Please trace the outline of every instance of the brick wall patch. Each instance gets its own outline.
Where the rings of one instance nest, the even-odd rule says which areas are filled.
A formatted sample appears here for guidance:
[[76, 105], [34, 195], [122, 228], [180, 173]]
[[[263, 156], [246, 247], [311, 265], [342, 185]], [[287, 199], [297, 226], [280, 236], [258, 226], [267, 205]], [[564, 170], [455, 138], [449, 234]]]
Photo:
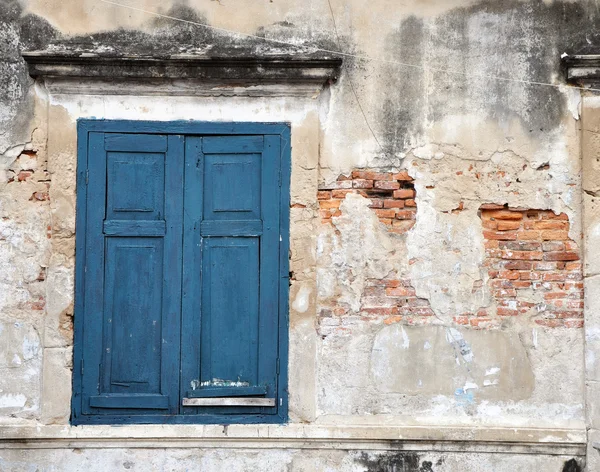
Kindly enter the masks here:
[[355, 193], [371, 200], [371, 207], [381, 223], [385, 224], [390, 232], [401, 234], [405, 233], [414, 226], [416, 218], [416, 206], [414, 181], [405, 171], [397, 173], [385, 172], [378, 172], [367, 170], [355, 170], [348, 176], [340, 175], [334, 185], [327, 188], [320, 188], [317, 195], [319, 203], [321, 219], [323, 223], [330, 223], [332, 217], [341, 216], [340, 206], [347, 193]]
[[565, 327], [578, 328], [583, 326], [583, 288], [582, 265], [578, 245], [569, 238], [570, 223], [566, 214], [556, 215], [553, 211], [512, 208], [487, 204], [480, 207], [485, 242], [486, 264], [491, 294], [496, 303], [498, 317], [509, 317], [535, 313], [534, 320], [539, 325], [550, 327]]

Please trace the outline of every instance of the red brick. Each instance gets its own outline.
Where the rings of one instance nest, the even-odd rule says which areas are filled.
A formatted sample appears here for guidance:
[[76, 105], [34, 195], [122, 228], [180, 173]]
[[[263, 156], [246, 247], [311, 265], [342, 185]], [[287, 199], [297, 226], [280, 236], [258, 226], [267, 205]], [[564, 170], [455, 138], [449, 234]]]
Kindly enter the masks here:
[[490, 218], [494, 218], [498, 220], [520, 220], [523, 218], [523, 214], [521, 212], [517, 212], [506, 210], [496, 210], [488, 212], [486, 216]]
[[327, 190], [321, 190], [317, 192], [317, 196], [318, 200], [327, 200], [331, 198], [332, 194], [332, 192]]
[[510, 270], [531, 270], [533, 266], [533, 262], [528, 261], [524, 260], [506, 260], [501, 262], [499, 265], [505, 269]]
[[395, 198], [406, 199], [411, 199], [415, 197], [415, 191], [411, 189], [401, 189], [399, 190], [395, 190], [393, 194], [394, 199]]
[[539, 280], [543, 277], [540, 273], [536, 272], [531, 272], [523, 271], [521, 272], [520, 273], [520, 279], [523, 280]]
[[416, 201], [413, 199], [406, 199], [408, 200], [404, 200], [407, 207], [416, 207]]
[[544, 272], [542, 276], [542, 280], [551, 282], [556, 281], [564, 281], [566, 276], [567, 275], [561, 272]]
[[515, 232], [501, 232], [483, 231], [483, 234], [484, 238], [488, 239], [505, 240], [516, 240], [517, 238], [517, 233]]
[[377, 216], [381, 218], [394, 218], [397, 212], [393, 209], [376, 209], [374, 210]]
[[568, 216], [564, 213], [563, 213], [556, 215], [554, 212], [550, 211], [544, 211], [542, 214], [542, 219], [547, 219], [568, 220]]
[[498, 249], [499, 247], [499, 241], [497, 240], [485, 240], [484, 243], [484, 247], [487, 249]]
[[352, 179], [375, 180], [379, 180], [388, 181], [392, 180], [392, 173], [381, 173], [369, 171], [352, 171]]
[[416, 213], [415, 211], [405, 210], [401, 210], [397, 212], [395, 216], [398, 219], [405, 220], [409, 220], [417, 218], [416, 217]]
[[352, 188], [356, 188], [367, 189], [373, 188], [373, 181], [371, 180], [357, 179], [352, 181]]
[[558, 241], [546, 241], [542, 243], [542, 250], [546, 252], [563, 251], [565, 250], [565, 243]]
[[534, 240], [541, 239], [541, 232], [539, 231], [518, 231], [517, 234], [517, 238], [521, 240]]
[[546, 261], [542, 262], [535, 262], [533, 265], [533, 270], [543, 271], [550, 270], [557, 270], [558, 266], [556, 262], [549, 262]]
[[400, 188], [400, 184], [398, 182], [392, 181], [375, 180], [374, 183], [374, 188], [386, 190], [396, 190]]
[[404, 200], [384, 200], [383, 203], [384, 208], [404, 208], [405, 202]]
[[502, 279], [512, 280], [516, 280], [520, 278], [520, 274], [518, 271], [504, 270], [499, 272], [498, 277]]
[[524, 281], [518, 280], [520, 281], [513, 281], [512, 284], [513, 288], [518, 289], [523, 289], [530, 288], [531, 286], [531, 282], [529, 281]]
[[569, 271], [576, 270], [581, 270], [582, 266], [581, 262], [567, 262], [565, 266], [565, 269]]
[[498, 222], [494, 220], [490, 220], [484, 219], [483, 218], [482, 223], [483, 228], [489, 229], [496, 230], [498, 226]]
[[383, 200], [379, 199], [375, 199], [373, 198], [369, 200], [371, 200], [371, 205], [370, 203], [369, 208], [383, 208]]
[[521, 225], [520, 221], [505, 220], [501, 220], [497, 222], [497, 228], [499, 231], [514, 230], [519, 229]]
[[570, 224], [566, 221], [554, 220], [542, 220], [534, 222], [535, 229], [546, 230], [568, 230]]
[[502, 205], [491, 203], [485, 203], [487, 204], [482, 204], [480, 207], [481, 210], [501, 210], [505, 208], [504, 205]]
[[341, 200], [323, 200], [319, 202], [319, 204], [320, 208], [325, 209], [335, 209], [339, 208], [341, 204]]
[[344, 199], [348, 193], [356, 193], [356, 190], [352, 189], [338, 189], [332, 191], [331, 194], [333, 198], [342, 199]]
[[543, 231], [541, 232], [541, 236], [543, 240], [554, 240], [558, 241], [563, 240], [567, 240], [569, 239], [567, 231], [551, 230], [546, 230], [548, 231]]
[[454, 318], [453, 316], [453, 320], [456, 324], [463, 325], [468, 325], [469, 323], [469, 318], [466, 316], [455, 316]]
[[503, 241], [499, 243], [499, 247], [503, 249], [522, 251], [539, 251], [542, 249], [542, 245], [540, 242], [532, 241], [520, 241]]
[[502, 259], [509, 260], [541, 260], [544, 255], [544, 253], [540, 251], [515, 251], [507, 250], [502, 252]]
[[548, 252], [544, 254], [544, 260], [551, 261], [570, 261], [579, 260], [579, 255], [574, 252]]
[[518, 310], [514, 309], [511, 309], [503, 307], [499, 307], [498, 306], [497, 311], [498, 316], [514, 316], [518, 315]]

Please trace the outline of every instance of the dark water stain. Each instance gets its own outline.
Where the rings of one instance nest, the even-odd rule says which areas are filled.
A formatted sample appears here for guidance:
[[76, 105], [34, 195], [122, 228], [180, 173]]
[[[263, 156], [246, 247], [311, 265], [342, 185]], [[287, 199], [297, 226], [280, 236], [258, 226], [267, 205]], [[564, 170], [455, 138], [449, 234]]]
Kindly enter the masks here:
[[[566, 98], [557, 88], [493, 79], [499, 77], [535, 82], [554, 83], [556, 78], [561, 82], [560, 56], [563, 52], [572, 53], [590, 49], [589, 41], [600, 45], [600, 33], [592, 33], [599, 30], [600, 22], [592, 2], [553, 2], [548, 4], [541, 0], [522, 2], [518, 0], [486, 0], [466, 8], [458, 8], [436, 17], [422, 20], [412, 16], [405, 18], [394, 32], [388, 35], [385, 42], [386, 59], [437, 69], [428, 71], [392, 64], [385, 65], [379, 87], [382, 98], [377, 125], [382, 136], [386, 153], [394, 155], [407, 149], [413, 140], [422, 135], [424, 123], [435, 123], [449, 116], [475, 114], [483, 120], [493, 120], [504, 126], [516, 118], [528, 132], [537, 137], [559, 126], [566, 112]], [[456, 73], [447, 73], [439, 70], [449, 70]]]
[[583, 472], [583, 469], [581, 465], [574, 459], [570, 459], [569, 461], [565, 462], [562, 472]]
[[434, 464], [430, 461], [421, 461], [419, 454], [412, 452], [390, 452], [378, 454], [368, 454], [363, 452], [355, 461], [366, 468], [366, 472], [435, 472], [437, 466], [443, 465], [443, 459], [441, 458]]
[[57, 37], [57, 32], [50, 26], [48, 22], [34, 15], [22, 15], [22, 8], [17, 1], [0, 2], [0, 108], [4, 111], [0, 116], [0, 152], [5, 147], [24, 142], [28, 139], [29, 122], [32, 118], [33, 106], [33, 100], [29, 92], [32, 82], [27, 73], [26, 65], [21, 56], [21, 52], [26, 49], [36, 48], [46, 44]]

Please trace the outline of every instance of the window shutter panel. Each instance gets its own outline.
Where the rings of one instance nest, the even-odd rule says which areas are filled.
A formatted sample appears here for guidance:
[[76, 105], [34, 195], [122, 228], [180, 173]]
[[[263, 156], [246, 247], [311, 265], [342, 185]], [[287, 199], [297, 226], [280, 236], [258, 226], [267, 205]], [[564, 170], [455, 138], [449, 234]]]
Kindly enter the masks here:
[[[280, 135], [224, 136], [188, 138], [186, 149], [186, 177], [184, 245], [185, 249], [183, 282], [182, 397], [213, 399], [221, 397], [260, 397], [273, 399], [277, 397], [279, 255], [280, 239], [279, 209], [280, 197], [279, 177], [280, 167]], [[277, 411], [277, 401], [274, 407], [240, 406], [219, 406], [219, 400], [206, 400], [217, 406], [183, 408], [186, 414], [223, 414], [245, 412], [262, 412], [271, 414]]]
[[88, 139], [88, 193], [86, 225], [83, 353], [82, 414], [107, 415], [146, 414], [177, 414], [179, 401], [178, 386], [180, 335], [180, 305], [184, 138], [177, 135], [129, 134], [90, 132]]

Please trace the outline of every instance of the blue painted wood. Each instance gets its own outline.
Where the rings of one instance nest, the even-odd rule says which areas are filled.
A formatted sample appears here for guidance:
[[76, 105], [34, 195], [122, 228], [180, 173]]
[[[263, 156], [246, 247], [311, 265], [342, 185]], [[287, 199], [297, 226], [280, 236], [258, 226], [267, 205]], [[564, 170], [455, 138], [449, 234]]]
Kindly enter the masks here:
[[[280, 160], [280, 136], [267, 135], [265, 139], [265, 147], [262, 160], [261, 210], [263, 217], [263, 234], [260, 239], [260, 309], [259, 328], [260, 334], [258, 350], [259, 366], [259, 382], [268, 386], [267, 397], [277, 398], [277, 360], [279, 356], [278, 347], [278, 334], [279, 317], [274, 315], [278, 313], [279, 265], [280, 224], [279, 202]], [[265, 413], [270, 408], [264, 408]]]
[[105, 135], [105, 151], [128, 151], [150, 153], [154, 152], [163, 153], [167, 151], [167, 136], [150, 134], [145, 135], [140, 140], [140, 136], [135, 134], [110, 133]]
[[146, 409], [168, 409], [169, 405], [169, 400], [167, 396], [158, 394], [127, 394], [123, 395], [115, 394], [106, 395], [90, 396], [90, 407], [108, 409], [137, 409], [141, 408]]
[[156, 236], [165, 236], [166, 232], [166, 222], [163, 220], [156, 221], [136, 220], [108, 220], [104, 222], [103, 227], [104, 234], [108, 236], [145, 236], [149, 237]]
[[193, 135], [262, 135], [271, 134], [282, 135], [289, 131], [289, 124], [281, 123], [237, 122], [211, 122], [189, 121], [172, 121], [168, 122], [160, 121], [114, 120], [79, 119], [79, 120], [88, 132], [95, 131], [121, 133], [125, 131], [129, 133], [172, 134]]
[[200, 381], [209, 385], [219, 382], [240, 382], [250, 386], [259, 384], [257, 368], [257, 355], [259, 307], [259, 238], [226, 238], [218, 237], [204, 239], [202, 270], [203, 274], [201, 336], [201, 374]]
[[[165, 212], [165, 154], [134, 152], [107, 152], [107, 182], [106, 197], [107, 205], [106, 216], [107, 220], [162, 220]], [[144, 148], [144, 142], [149, 135], [130, 135], [136, 137], [139, 146]]]
[[256, 220], [211, 220], [206, 220], [201, 223], [200, 228], [201, 235], [204, 237], [217, 236], [244, 236], [248, 237], [253, 236], [260, 236], [263, 232], [263, 222], [258, 219]]
[[[202, 137], [186, 137], [185, 156], [184, 219], [183, 248], [184, 255], [183, 264], [182, 306], [182, 335], [181, 339], [182, 349], [185, 353], [181, 360], [180, 395], [180, 406], [188, 391], [200, 386], [200, 355], [199, 342], [201, 338], [202, 306], [202, 251], [203, 247], [200, 229], [202, 219], [203, 197], [202, 185], [204, 164], [202, 150]], [[181, 413], [188, 415], [198, 413], [197, 407], [182, 407]]]
[[[278, 423], [287, 420], [287, 267], [289, 214], [289, 125], [252, 123], [147, 122], [79, 120], [78, 223], [85, 222], [86, 232], [77, 231], [78, 255], [76, 304], [84, 315], [76, 314], [75, 363], [83, 372], [81, 382], [74, 373], [73, 424], [180, 423]], [[89, 265], [90, 255], [113, 259], [104, 248], [111, 248], [136, 260], [114, 265], [115, 271], [122, 266], [156, 266], [156, 251], [163, 251], [162, 298], [162, 317], [168, 320], [160, 357], [160, 393], [151, 392], [157, 384], [152, 354], [140, 354], [146, 347], [118, 348], [111, 357], [137, 356], [148, 360], [146, 367], [111, 362], [109, 375], [90, 364], [87, 357], [103, 357], [102, 348], [86, 343], [98, 329], [88, 325], [88, 308], [88, 273], [79, 261]], [[279, 400], [276, 407], [181, 407], [181, 398], [187, 394], [222, 395], [224, 388], [235, 389], [226, 396], [255, 394], [258, 389]], [[203, 378], [217, 379], [211, 372], [220, 370], [226, 377], [240, 373], [241, 387], [212, 387], [200, 383]], [[141, 142], [138, 134], [167, 136], [167, 156], [157, 151], [156, 144], [135, 148], [132, 143]], [[116, 281], [94, 284], [102, 295], [108, 290], [119, 301], [132, 289], [118, 286]], [[168, 407], [160, 415], [149, 399], [143, 406], [138, 400], [155, 394], [166, 399]], [[84, 182], [93, 169], [115, 191], [98, 191], [99, 182]], [[106, 221], [90, 221], [89, 214], [104, 200]], [[150, 292], [151, 277], [144, 280], [134, 277], [128, 282]], [[208, 330], [217, 333], [210, 337], [210, 355], [204, 355], [205, 342], [198, 343]], [[142, 324], [131, 307], [127, 311], [125, 325]], [[96, 317], [105, 318], [104, 295], [95, 307]], [[231, 337], [232, 319], [248, 328]], [[100, 147], [104, 157], [98, 165], [92, 151]], [[212, 306], [206, 292], [225, 301]], [[222, 261], [209, 271], [200, 269], [213, 261]], [[173, 225], [179, 225], [179, 238], [169, 239], [173, 234]], [[91, 247], [99, 235], [108, 242]], [[124, 135], [106, 140], [108, 131]], [[164, 392], [164, 385], [171, 385], [175, 395]], [[160, 235], [161, 222], [167, 227], [165, 236]], [[85, 379], [96, 377], [96, 388]], [[150, 177], [162, 173], [164, 182]], [[123, 162], [123, 157], [131, 157], [131, 163]], [[115, 372], [126, 378], [110, 377]], [[255, 350], [255, 356], [241, 354]], [[254, 329], [256, 335], [243, 337]], [[179, 157], [170, 156], [175, 148]], [[104, 150], [103, 140], [111, 150]]]
[[87, 209], [86, 201], [87, 197], [87, 184], [86, 179], [88, 167], [87, 163], [88, 155], [88, 130], [84, 122], [80, 121], [77, 124], [77, 179], [76, 184], [77, 188], [76, 197], [76, 249], [75, 284], [75, 297], [74, 310], [77, 315], [74, 318], [73, 368], [73, 380], [72, 385], [73, 393], [71, 407], [71, 419], [73, 423], [79, 422], [81, 417], [82, 380], [83, 370], [83, 344], [82, 340], [84, 327], [83, 318], [84, 298], [85, 292], [84, 288], [86, 257], [85, 258]]
[[261, 170], [262, 163], [261, 154], [247, 153], [207, 154], [204, 150], [204, 178], [203, 182], [204, 196], [203, 221], [236, 220], [248, 220], [253, 219], [260, 222], [261, 216], [260, 208]]
[[264, 146], [264, 139], [262, 135], [257, 136], [227, 136], [207, 137], [203, 138], [203, 145], [202, 149], [205, 154], [232, 153], [238, 155], [244, 153], [262, 153]]
[[[86, 300], [83, 310], [84, 321], [83, 360], [85, 365], [83, 384], [83, 414], [111, 413], [113, 408], [144, 414], [150, 409], [165, 408], [176, 414], [179, 408], [178, 381], [180, 332], [179, 325], [180, 296], [183, 165], [183, 136], [168, 136], [168, 150], [165, 154], [143, 153], [144, 149], [156, 150], [156, 139], [150, 135], [131, 135], [125, 139], [112, 139], [104, 133], [91, 133], [89, 156], [89, 176], [86, 257]], [[124, 153], [118, 144], [133, 151], [132, 144], [137, 142], [135, 152]], [[141, 221], [137, 213], [142, 213], [144, 218], [155, 217], [156, 221]], [[105, 149], [105, 143], [110, 143], [110, 152]], [[93, 297], [87, 296], [88, 289]]]

